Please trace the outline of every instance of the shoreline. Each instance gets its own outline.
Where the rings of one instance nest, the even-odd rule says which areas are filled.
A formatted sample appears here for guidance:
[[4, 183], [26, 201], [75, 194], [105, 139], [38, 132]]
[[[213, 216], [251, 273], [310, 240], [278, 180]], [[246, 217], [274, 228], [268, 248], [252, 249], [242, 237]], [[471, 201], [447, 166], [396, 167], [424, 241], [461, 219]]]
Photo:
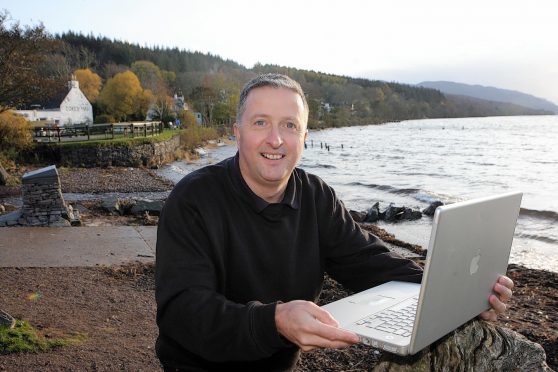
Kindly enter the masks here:
[[[206, 155], [196, 160], [179, 163], [171, 163], [157, 170], [153, 170], [142, 168], [116, 167], [102, 168], [59, 168], [62, 190], [68, 203], [78, 204], [82, 201], [91, 201], [104, 198], [130, 198], [159, 200], [166, 198], [176, 182], [186, 174], [200, 167], [217, 162], [224, 158], [234, 154], [235, 147], [231, 145], [231, 141], [225, 141], [228, 146], [218, 146], [211, 144], [205, 146]], [[510, 262], [530, 268], [558, 272], [558, 260], [547, 253], [552, 253], [553, 247], [548, 244], [545, 251], [533, 250], [527, 242], [516, 236], [510, 258]], [[412, 245], [420, 245], [427, 249], [431, 229], [423, 223], [419, 224], [413, 221], [393, 223], [378, 223], [383, 228], [400, 239], [406, 241]], [[0, 186], [0, 205], [5, 203], [5, 211], [8, 212], [15, 209], [21, 205], [19, 187], [10, 187]], [[22, 167], [20, 173], [27, 170]], [[547, 257], [543, 261], [540, 257]]]

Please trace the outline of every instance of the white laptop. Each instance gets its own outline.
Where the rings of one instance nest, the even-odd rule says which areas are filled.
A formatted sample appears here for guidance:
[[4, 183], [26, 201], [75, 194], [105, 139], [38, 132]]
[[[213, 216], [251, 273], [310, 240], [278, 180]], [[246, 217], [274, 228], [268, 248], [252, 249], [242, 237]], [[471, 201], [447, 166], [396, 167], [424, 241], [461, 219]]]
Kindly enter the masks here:
[[498, 277], [506, 272], [512, 242], [523, 193], [515, 192], [437, 207], [434, 217], [423, 277], [421, 284], [392, 281], [323, 306], [339, 323], [341, 328], [354, 332], [359, 336], [362, 343], [394, 353], [402, 355], [414, 354], [473, 318], [490, 307], [488, 298]]

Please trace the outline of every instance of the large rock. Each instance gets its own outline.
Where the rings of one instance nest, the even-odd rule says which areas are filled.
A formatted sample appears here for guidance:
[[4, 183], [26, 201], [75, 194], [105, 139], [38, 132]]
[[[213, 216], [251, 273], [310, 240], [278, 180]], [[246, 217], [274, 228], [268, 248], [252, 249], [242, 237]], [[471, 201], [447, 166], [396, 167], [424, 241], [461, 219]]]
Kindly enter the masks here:
[[484, 321], [474, 320], [461, 327], [413, 356], [403, 357], [388, 353], [384, 353], [380, 362], [374, 367], [373, 371], [409, 372], [416, 371], [551, 371], [546, 362], [546, 356], [542, 346], [530, 341], [523, 336], [511, 330]]
[[422, 218], [422, 213], [419, 211], [415, 211], [410, 208], [404, 207], [398, 207], [390, 204], [384, 212], [380, 215], [380, 219], [382, 216], [385, 221], [392, 222], [404, 220], [414, 220]]
[[135, 204], [131, 209], [131, 214], [143, 214], [147, 212], [151, 215], [159, 216], [164, 204], [164, 200], [137, 200]]
[[376, 202], [368, 211], [363, 221], [365, 222], [372, 223], [376, 222], [380, 219], [379, 202]]
[[422, 211], [425, 215], [429, 216], [433, 216], [437, 207], [444, 205], [444, 203], [440, 201], [434, 201], [434, 202], [430, 204], [427, 208]]

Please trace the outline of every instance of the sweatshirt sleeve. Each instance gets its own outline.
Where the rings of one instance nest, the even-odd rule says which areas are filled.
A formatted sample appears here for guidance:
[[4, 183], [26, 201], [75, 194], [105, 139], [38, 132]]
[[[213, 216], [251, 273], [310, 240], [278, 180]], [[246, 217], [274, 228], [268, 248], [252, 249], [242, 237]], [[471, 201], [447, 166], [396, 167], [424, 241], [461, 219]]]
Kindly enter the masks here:
[[225, 275], [216, 271], [216, 262], [223, 259], [211, 244], [205, 223], [195, 205], [173, 192], [169, 197], [161, 214], [157, 236], [156, 259], [156, 286], [157, 320], [160, 336], [170, 339], [181, 347], [211, 362], [261, 359], [269, 356], [286, 345], [277, 332], [275, 321], [275, 303], [264, 304], [256, 301], [244, 304], [232, 302], [218, 291], [219, 275]]
[[320, 229], [320, 239], [325, 245], [325, 271], [335, 279], [348, 288], [354, 291], [359, 291], [394, 280], [414, 282], [420, 283], [422, 276], [422, 269], [412, 261], [390, 251], [379, 238], [363, 230], [356, 224], [343, 204], [336, 196], [334, 191], [325, 185], [324, 193], [326, 201], [321, 204], [328, 206], [322, 215], [325, 220], [323, 224], [327, 229]]

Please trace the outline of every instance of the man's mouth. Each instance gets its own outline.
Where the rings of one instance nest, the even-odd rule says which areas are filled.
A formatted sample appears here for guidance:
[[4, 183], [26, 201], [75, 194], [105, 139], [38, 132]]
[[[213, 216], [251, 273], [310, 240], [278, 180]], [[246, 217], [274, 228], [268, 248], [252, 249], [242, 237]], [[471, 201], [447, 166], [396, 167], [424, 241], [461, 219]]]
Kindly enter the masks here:
[[286, 156], [282, 154], [277, 154], [261, 153], [262, 156], [267, 159], [272, 160], [279, 160]]

